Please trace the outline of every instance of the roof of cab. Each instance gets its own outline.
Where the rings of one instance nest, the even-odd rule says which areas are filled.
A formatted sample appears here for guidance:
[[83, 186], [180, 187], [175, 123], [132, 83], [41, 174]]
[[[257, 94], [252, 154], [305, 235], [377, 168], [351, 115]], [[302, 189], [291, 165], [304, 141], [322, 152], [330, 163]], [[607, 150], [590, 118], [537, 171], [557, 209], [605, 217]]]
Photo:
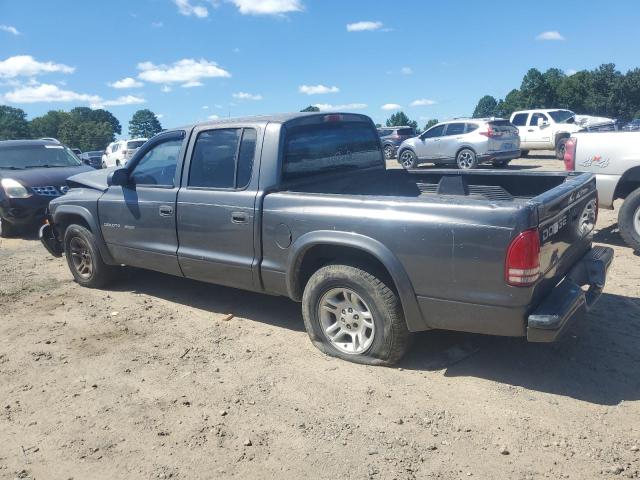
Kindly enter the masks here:
[[24, 146], [50, 146], [54, 145], [59, 146], [63, 145], [49, 140], [38, 140], [29, 139], [25, 140], [6, 140], [0, 141], [0, 148], [4, 148]]

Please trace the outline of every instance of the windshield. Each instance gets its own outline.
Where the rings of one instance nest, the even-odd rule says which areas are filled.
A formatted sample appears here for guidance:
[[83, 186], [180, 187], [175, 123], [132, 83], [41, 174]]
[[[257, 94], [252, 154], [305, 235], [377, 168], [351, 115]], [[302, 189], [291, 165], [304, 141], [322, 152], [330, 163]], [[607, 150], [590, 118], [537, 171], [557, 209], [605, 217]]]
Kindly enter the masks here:
[[0, 148], [0, 168], [8, 168], [19, 169], [45, 167], [62, 167], [79, 166], [81, 163], [71, 150], [61, 145], [55, 145], [23, 145]]
[[554, 111], [549, 111], [548, 113], [553, 119], [556, 123], [564, 123], [575, 116], [575, 113], [571, 111], [567, 110], [558, 110]]

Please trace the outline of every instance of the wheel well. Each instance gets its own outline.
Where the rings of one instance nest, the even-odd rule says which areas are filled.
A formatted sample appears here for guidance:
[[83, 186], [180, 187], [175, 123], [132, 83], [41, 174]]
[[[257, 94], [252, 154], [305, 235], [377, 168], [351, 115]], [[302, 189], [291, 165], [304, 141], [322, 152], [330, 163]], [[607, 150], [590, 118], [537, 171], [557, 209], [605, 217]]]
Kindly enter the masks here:
[[462, 146], [457, 150], [454, 158], [457, 159], [458, 156], [461, 151], [466, 149], [470, 150], [475, 154], [473, 155], [477, 155], [477, 153], [474, 148], [473, 148], [469, 146]]
[[554, 144], [556, 147], [559, 141], [560, 140], [564, 138], [570, 138], [570, 134], [567, 132], [561, 132], [556, 134]]
[[315, 245], [307, 250], [297, 261], [295, 267], [297, 272], [293, 284], [293, 298], [297, 300], [301, 299], [305, 287], [309, 279], [316, 271], [324, 266], [331, 264], [344, 264], [359, 267], [376, 276], [383, 281], [390, 288], [397, 292], [393, 279], [384, 264], [373, 255], [357, 248], [337, 245]]
[[640, 188], [640, 165], [627, 170], [621, 178], [617, 185], [615, 190], [614, 199], [622, 198], [626, 198], [629, 194], [638, 188]]
[[56, 228], [63, 241], [64, 237], [64, 234], [67, 228], [72, 224], [76, 224], [84, 227], [91, 231], [92, 229], [88, 222], [80, 215], [71, 213], [67, 214], [63, 214], [55, 221]]

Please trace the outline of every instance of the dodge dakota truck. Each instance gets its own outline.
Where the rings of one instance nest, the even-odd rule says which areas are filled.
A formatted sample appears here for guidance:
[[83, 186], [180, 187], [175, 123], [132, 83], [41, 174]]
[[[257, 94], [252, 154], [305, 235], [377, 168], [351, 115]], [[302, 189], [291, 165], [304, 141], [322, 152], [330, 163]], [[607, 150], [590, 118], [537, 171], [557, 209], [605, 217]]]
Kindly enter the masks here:
[[615, 200], [620, 199], [624, 200], [619, 210], [618, 217], [618, 225], [621, 235], [627, 244], [635, 250], [640, 253], [640, 132], [626, 132], [576, 133], [568, 140], [564, 158], [566, 170], [593, 173], [596, 177], [600, 205], [605, 208], [613, 209]]
[[303, 322], [314, 345], [328, 354], [359, 363], [391, 365], [407, 350], [411, 332], [438, 329], [524, 337], [533, 342], [554, 342], [572, 322], [583, 317], [601, 293], [612, 257], [611, 248], [592, 246], [592, 232], [597, 213], [596, 180], [590, 173], [386, 169], [382, 147], [373, 122], [367, 116], [345, 113], [300, 113], [285, 115], [219, 120], [163, 132], [145, 143], [124, 168], [99, 170], [69, 178], [69, 193], [52, 201], [48, 218], [40, 233], [43, 244], [53, 255], [64, 256], [78, 285], [104, 288], [123, 264], [226, 286], [284, 296], [302, 303]]

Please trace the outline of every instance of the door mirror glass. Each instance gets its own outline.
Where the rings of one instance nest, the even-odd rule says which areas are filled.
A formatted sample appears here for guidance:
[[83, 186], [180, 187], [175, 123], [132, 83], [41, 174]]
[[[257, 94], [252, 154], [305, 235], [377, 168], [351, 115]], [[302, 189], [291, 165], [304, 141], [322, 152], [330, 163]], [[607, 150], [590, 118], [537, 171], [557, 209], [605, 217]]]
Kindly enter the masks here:
[[116, 186], [125, 186], [129, 183], [129, 179], [128, 170], [125, 168], [120, 168], [113, 171], [109, 174], [107, 178], [107, 182], [109, 186], [115, 185]]
[[544, 126], [546, 123], [544, 119], [539, 117], [537, 119], [537, 126], [540, 127]]

